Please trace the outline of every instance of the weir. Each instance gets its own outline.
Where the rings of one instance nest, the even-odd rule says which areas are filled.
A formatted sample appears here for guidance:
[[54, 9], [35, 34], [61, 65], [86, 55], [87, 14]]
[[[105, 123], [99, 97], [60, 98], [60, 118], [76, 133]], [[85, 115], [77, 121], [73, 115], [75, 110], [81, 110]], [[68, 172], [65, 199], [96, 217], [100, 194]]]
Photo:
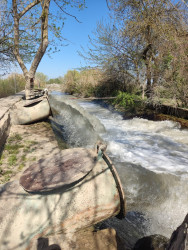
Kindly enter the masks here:
[[65, 140], [70, 147], [81, 147], [83, 146], [92, 147], [96, 144], [97, 140], [102, 138], [98, 135], [105, 132], [105, 128], [103, 124], [94, 116], [93, 116], [86, 111], [72, 99], [70, 99], [71, 97], [64, 95], [50, 95], [49, 98], [50, 105], [53, 117], [52, 121], [52, 126], [56, 132], [63, 135]]
[[[94, 142], [98, 136], [108, 144], [107, 152], [114, 164], [119, 174], [126, 197], [127, 207], [127, 214], [124, 220], [120, 221], [114, 218], [106, 223], [115, 228], [122, 236], [133, 247], [137, 239], [147, 235], [160, 234], [169, 238], [175, 228], [181, 224], [187, 212], [188, 202], [188, 158], [187, 154], [188, 150], [188, 130], [182, 130], [178, 123], [170, 121], [152, 121], [136, 118], [128, 120], [124, 120], [120, 114], [103, 107], [95, 101], [86, 101], [80, 99], [74, 100], [74, 106], [78, 105], [77, 110], [82, 110], [93, 115], [106, 129], [101, 132], [97, 130], [94, 134], [91, 129], [87, 135], [85, 127], [78, 134], [72, 123], [73, 116], [69, 117], [69, 123], [72, 128], [72, 134], [66, 135], [66, 124], [62, 125], [63, 132], [67, 138], [71, 137], [70, 143], [90, 147], [91, 142]], [[54, 106], [57, 112], [57, 120], [58, 118], [58, 112], [62, 114], [60, 100], [65, 100], [72, 97], [67, 97], [54, 93], [50, 98], [51, 106]], [[84, 120], [85, 115], [79, 115], [80, 119], [76, 119], [76, 124]], [[71, 98], [68, 102], [72, 102]]]
[[[70, 143], [74, 140], [71, 136], [71, 128], [79, 128], [73, 136], [78, 138], [81, 131], [86, 132], [86, 136], [71, 145], [78, 147], [64, 150], [56, 149], [53, 154], [47, 156], [32, 164], [23, 172], [19, 180], [9, 182], [0, 186], [0, 249], [4, 250], [17, 249], [21, 250], [37, 248], [37, 242], [40, 237], [46, 237], [50, 236], [56, 241], [56, 234], [62, 234], [62, 237], [58, 245], [64, 248], [74, 233], [78, 230], [92, 226], [104, 220], [117, 215], [119, 219], [125, 217], [125, 199], [123, 189], [119, 178], [117, 172], [108, 156], [98, 146], [98, 152], [93, 147], [95, 142], [101, 137], [97, 134], [105, 131], [104, 126], [94, 117], [89, 114], [82, 108], [74, 106], [74, 103], [67, 101], [60, 103], [63, 107], [62, 113], [57, 110], [58, 102], [56, 99], [52, 106], [52, 113], [55, 115], [51, 123], [58, 124], [68, 131], [68, 138]], [[64, 113], [68, 118], [73, 117], [69, 124], [64, 118], [64, 116], [60, 117]], [[88, 148], [80, 148], [83, 143], [87, 142]], [[93, 141], [93, 134], [95, 136]]]
[[[181, 223], [187, 212], [188, 202], [187, 198], [188, 182], [188, 160], [187, 156], [188, 148], [188, 130], [181, 130], [179, 124], [171, 121], [156, 122], [135, 118], [131, 120], [125, 120], [117, 113], [107, 109], [94, 102], [81, 100], [73, 101], [70, 96], [58, 95], [52, 94], [49, 99], [53, 115], [52, 124], [55, 131], [62, 135], [70, 147], [83, 147], [87, 150], [93, 150], [94, 145], [99, 139], [104, 141], [108, 144], [107, 153], [113, 161], [118, 171], [123, 188], [122, 193], [126, 193], [127, 207], [127, 214], [123, 220], [119, 220], [115, 218], [109, 219], [104, 222], [103, 226], [110, 226], [115, 228], [119, 235], [125, 239], [130, 248], [134, 246], [135, 242], [140, 238], [146, 235], [157, 234], [161, 234], [169, 237], [174, 229]], [[71, 227], [70, 221], [77, 221], [76, 217], [67, 211], [67, 206], [71, 203], [72, 208], [71, 211], [75, 210], [75, 200], [79, 196], [80, 184], [83, 188], [83, 194], [89, 193], [86, 190], [92, 189], [87, 186], [88, 178], [94, 180], [92, 191], [96, 189], [96, 183], [104, 183], [105, 187], [100, 185], [101, 191], [97, 188], [97, 192], [101, 197], [105, 197], [106, 193], [105, 188], [109, 189], [115, 187], [114, 191], [116, 194], [109, 203], [116, 207], [111, 207], [107, 217], [100, 218], [99, 210], [96, 210], [96, 191], [91, 198], [95, 204], [92, 205], [94, 209], [93, 213], [96, 217], [96, 222], [120, 213], [121, 214], [122, 209], [120, 205], [122, 199], [116, 181], [113, 177], [113, 172], [108, 168], [108, 173], [112, 182], [107, 181], [108, 177], [96, 167], [83, 179], [66, 189], [59, 188], [54, 192], [53, 190], [46, 194], [38, 193], [34, 194], [26, 192], [16, 181], [1, 186], [1, 197], [5, 202], [2, 206], [1, 210], [3, 221], [0, 227], [2, 234], [0, 238], [3, 249], [9, 249], [6, 244], [15, 243], [15, 238], [12, 237], [11, 232], [16, 231], [17, 233], [18, 245], [9, 245], [21, 249], [26, 247], [31, 242], [36, 241], [37, 237], [48, 235], [54, 232], [59, 232]], [[58, 220], [63, 227], [54, 227], [50, 228], [57, 219], [57, 215], [53, 214], [61, 203], [60, 208], [60, 215], [62, 211], [66, 211], [66, 217], [68, 214], [68, 221], [63, 225], [61, 221], [64, 216], [59, 216]], [[25, 235], [20, 231], [15, 229], [20, 227], [20, 217], [22, 221], [23, 228], [26, 227], [28, 231]], [[81, 226], [88, 226], [88, 215], [86, 212], [84, 222]], [[71, 191], [72, 195], [62, 195], [62, 190]], [[15, 224], [10, 225], [9, 220], [10, 216], [15, 219]], [[104, 157], [102, 161], [99, 165], [105, 170]], [[37, 215], [37, 223], [33, 223], [33, 215]], [[11, 198], [12, 207], [7, 205]], [[35, 214], [29, 214], [31, 207]], [[45, 213], [41, 210], [44, 206], [46, 208]], [[9, 238], [9, 242], [5, 241], [5, 236]], [[9, 227], [14, 229], [8, 233]], [[118, 197], [118, 203], [113, 201]], [[101, 202], [101, 209], [105, 206]], [[103, 176], [104, 180], [97, 178]], [[55, 207], [51, 204], [55, 201]], [[50, 159], [45, 160], [50, 163]], [[98, 179], [93, 179], [93, 175]], [[62, 196], [66, 200], [61, 200]], [[43, 218], [39, 213], [43, 213]], [[94, 158], [98, 158], [97, 154]], [[87, 204], [91, 204], [90, 200]]]

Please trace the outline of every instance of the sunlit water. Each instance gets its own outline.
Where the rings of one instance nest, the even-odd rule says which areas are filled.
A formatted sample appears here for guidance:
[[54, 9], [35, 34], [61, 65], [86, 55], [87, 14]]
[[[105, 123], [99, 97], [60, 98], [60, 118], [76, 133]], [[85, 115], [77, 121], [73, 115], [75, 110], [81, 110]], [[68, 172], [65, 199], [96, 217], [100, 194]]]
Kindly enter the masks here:
[[[86, 121], [82, 121], [77, 113], [76, 123], [72, 128], [71, 125], [73, 123], [70, 117], [67, 119], [71, 121], [67, 126], [75, 131], [70, 132], [74, 134], [75, 140], [72, 146], [89, 146], [96, 141], [98, 135], [107, 142], [108, 146], [107, 152], [117, 169], [125, 192], [128, 212], [128, 217], [124, 220], [130, 221], [137, 226], [143, 235], [160, 234], [169, 237], [174, 229], [182, 222], [188, 211], [188, 130], [181, 130], [179, 124], [171, 121], [150, 121], [146, 119], [135, 118], [130, 120], [123, 120], [122, 116], [116, 112], [111, 111], [96, 103], [85, 101], [77, 101], [82, 108], [78, 108], [84, 110], [96, 117], [101, 124], [105, 127], [105, 131], [96, 131], [96, 129], [91, 128], [92, 122], [88, 125]], [[53, 105], [58, 109], [62, 118], [63, 110], [57, 104]], [[83, 128], [82, 130], [76, 131], [76, 124]], [[56, 100], [60, 103], [62, 98], [55, 96]]]

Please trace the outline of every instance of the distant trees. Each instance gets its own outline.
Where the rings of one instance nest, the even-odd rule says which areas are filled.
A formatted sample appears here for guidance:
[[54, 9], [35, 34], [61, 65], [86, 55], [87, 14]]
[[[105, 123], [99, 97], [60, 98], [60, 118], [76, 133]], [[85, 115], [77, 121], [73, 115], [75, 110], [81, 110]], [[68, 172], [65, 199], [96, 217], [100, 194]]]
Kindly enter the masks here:
[[47, 81], [47, 84], [54, 84], [52, 83], [58, 84], [62, 84], [63, 82], [63, 77], [60, 77], [56, 78], [52, 78]]
[[0, 79], [0, 98], [9, 96], [21, 91], [24, 90], [25, 84], [25, 80], [23, 76], [24, 75], [13, 73], [10, 75], [5, 79]]
[[37, 72], [35, 75], [35, 84], [39, 87], [37, 88], [45, 87], [46, 84], [48, 80], [48, 76], [41, 72]]
[[164, 90], [169, 92], [169, 97], [175, 96], [177, 99], [181, 98], [182, 104], [186, 105], [187, 91], [188, 87], [184, 87], [187, 83], [187, 45], [188, 28], [187, 17], [187, 10], [185, 5], [176, 2], [176, 4], [169, 0], [125, 0], [108, 0], [108, 4], [110, 11], [110, 15], [111, 19], [109, 23], [99, 22], [92, 38], [90, 38], [90, 46], [89, 50], [86, 54], [82, 53], [89, 60], [95, 63], [105, 69], [109, 76], [116, 80], [118, 85], [120, 81], [123, 89], [135, 92], [142, 88], [148, 98], [153, 98], [157, 95], [161, 97], [161, 94]]

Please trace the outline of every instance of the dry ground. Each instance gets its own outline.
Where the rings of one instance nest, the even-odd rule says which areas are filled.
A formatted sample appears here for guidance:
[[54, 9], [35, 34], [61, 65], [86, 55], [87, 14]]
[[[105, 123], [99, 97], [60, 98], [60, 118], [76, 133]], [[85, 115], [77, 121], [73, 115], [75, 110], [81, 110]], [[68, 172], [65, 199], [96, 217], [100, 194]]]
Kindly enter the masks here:
[[4, 183], [10, 180], [18, 179], [21, 172], [28, 167], [33, 163], [37, 161], [41, 158], [44, 158], [49, 155], [58, 151], [59, 150], [58, 145], [50, 124], [47, 122], [39, 122], [34, 124], [26, 125], [13, 125], [10, 130], [10, 133], [0, 157], [0, 184]]

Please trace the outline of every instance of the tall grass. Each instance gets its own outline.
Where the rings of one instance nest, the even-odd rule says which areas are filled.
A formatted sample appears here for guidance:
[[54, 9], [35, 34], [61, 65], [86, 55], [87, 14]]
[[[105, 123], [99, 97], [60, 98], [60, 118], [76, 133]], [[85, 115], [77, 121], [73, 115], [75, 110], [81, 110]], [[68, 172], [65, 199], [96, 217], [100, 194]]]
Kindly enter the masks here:
[[140, 90], [136, 83], [137, 82], [129, 78], [128, 77], [122, 81], [118, 79], [111, 74], [107, 71], [104, 70], [104, 71], [97, 68], [91, 68], [93, 69], [88, 69], [80, 71], [73, 70], [69, 70], [64, 77], [63, 82], [63, 90], [64, 92], [68, 92], [70, 94], [78, 95], [84, 97], [88, 97], [92, 96], [99, 97], [107, 97], [116, 96], [118, 93], [118, 91], [127, 92], [131, 94], [139, 94]]
[[12, 95], [21, 91], [24, 90], [25, 86], [25, 80], [23, 76], [19, 74], [11, 74], [8, 78], [4, 79], [0, 79], [0, 98], [10, 96], [8, 95]]
[[69, 70], [64, 77], [64, 91], [69, 93], [72, 94], [76, 94], [85, 97], [94, 96], [95, 94], [95, 90], [101, 78], [101, 73], [99, 70], [95, 69], [90, 69], [88, 70], [79, 71], [73, 70]]
[[94, 96], [99, 97], [112, 96], [116, 95], [118, 90], [120, 90], [124, 91], [124, 88], [122, 84], [113, 79], [108, 77], [105, 72], [102, 71], [96, 68], [92, 69], [90, 69], [79, 71], [73, 70], [69, 70], [64, 77], [63, 81], [64, 83], [63, 87], [63, 91], [68, 93], [71, 94], [78, 95], [83, 97], [87, 97]]

